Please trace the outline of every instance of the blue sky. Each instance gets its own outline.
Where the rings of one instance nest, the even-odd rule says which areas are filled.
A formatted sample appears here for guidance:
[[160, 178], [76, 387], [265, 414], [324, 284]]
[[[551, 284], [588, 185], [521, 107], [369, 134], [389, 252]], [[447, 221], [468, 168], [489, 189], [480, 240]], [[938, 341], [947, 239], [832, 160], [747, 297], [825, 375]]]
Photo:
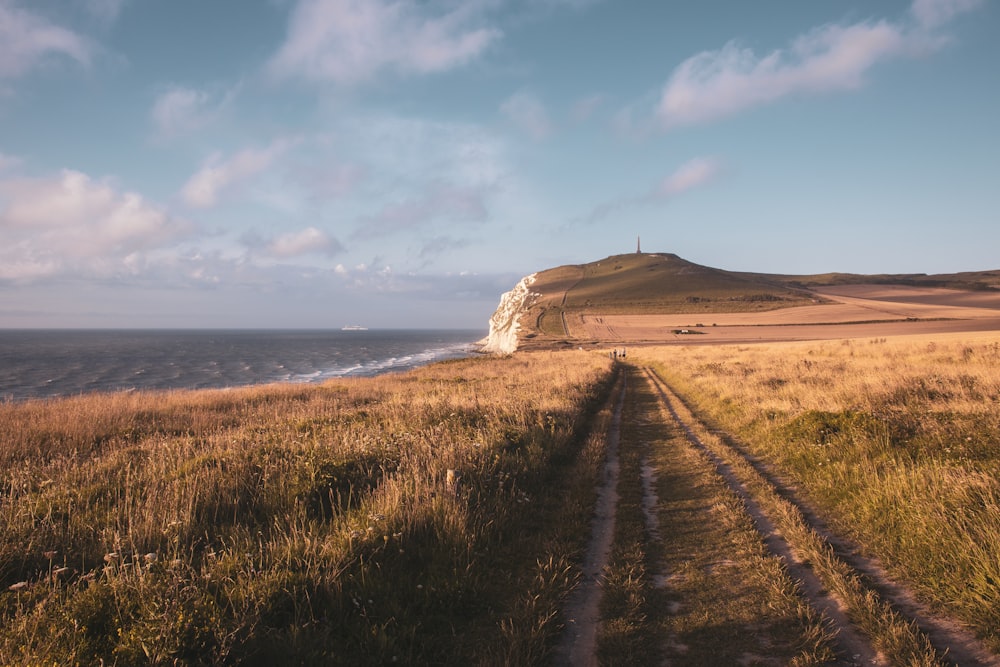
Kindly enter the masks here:
[[419, 0], [0, 0], [0, 327], [337, 327], [342, 326], [483, 328], [501, 294], [528, 272], [634, 250], [638, 234], [646, 251], [672, 252], [709, 267], [778, 273], [951, 272], [1000, 268], [1000, 4], [980, 0], [847, 1]]

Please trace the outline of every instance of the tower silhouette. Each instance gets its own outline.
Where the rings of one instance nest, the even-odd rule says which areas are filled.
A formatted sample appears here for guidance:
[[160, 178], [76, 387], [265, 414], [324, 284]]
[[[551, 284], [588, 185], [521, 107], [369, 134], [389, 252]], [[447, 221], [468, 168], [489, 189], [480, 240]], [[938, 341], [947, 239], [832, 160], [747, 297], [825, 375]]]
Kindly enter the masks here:
[[641, 237], [637, 235], [637, 247], [636, 254], [642, 254], [641, 249]]

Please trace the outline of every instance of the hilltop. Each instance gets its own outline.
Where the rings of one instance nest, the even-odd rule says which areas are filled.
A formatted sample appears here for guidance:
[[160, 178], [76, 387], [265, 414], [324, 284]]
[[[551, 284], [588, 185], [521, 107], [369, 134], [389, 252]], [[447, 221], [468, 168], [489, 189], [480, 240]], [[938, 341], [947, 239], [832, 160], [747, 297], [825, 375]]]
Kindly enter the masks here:
[[[563, 316], [579, 312], [598, 312], [607, 314], [733, 312], [781, 308], [813, 302], [814, 297], [804, 289], [763, 274], [742, 274], [699, 265], [669, 253], [636, 253], [612, 256], [592, 263], [559, 267], [538, 273], [531, 290], [539, 295], [528, 313], [535, 315], [534, 328], [540, 333], [559, 333]], [[521, 326], [531, 328], [530, 317]]]
[[[729, 271], [697, 264], [670, 253], [635, 253], [610, 256], [595, 262], [551, 268], [523, 278], [512, 291], [504, 295], [492, 321], [487, 351], [510, 352], [526, 342], [533, 346], [570, 345], [585, 342], [661, 342], [673, 334], [705, 333], [704, 326], [773, 326], [866, 323], [889, 321], [925, 321], [979, 316], [984, 313], [956, 313], [955, 308], [989, 309], [989, 315], [1000, 317], [1000, 270], [946, 274], [889, 274], [867, 275], [840, 273], [789, 275]], [[886, 302], [907, 304], [909, 311], [887, 310]], [[937, 306], [939, 311], [920, 310], [921, 306]]]

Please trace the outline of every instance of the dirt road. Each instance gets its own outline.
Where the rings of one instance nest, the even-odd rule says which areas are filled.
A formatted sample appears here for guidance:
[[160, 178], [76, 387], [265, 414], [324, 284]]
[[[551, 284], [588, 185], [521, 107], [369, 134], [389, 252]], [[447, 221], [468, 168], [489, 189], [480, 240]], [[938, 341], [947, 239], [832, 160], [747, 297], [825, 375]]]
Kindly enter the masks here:
[[890, 581], [876, 564], [860, 556], [856, 547], [828, 530], [820, 518], [763, 463], [753, 458], [730, 435], [708, 428], [650, 366], [620, 364], [626, 379], [611, 428], [606, 473], [583, 582], [563, 617], [568, 628], [556, 664], [784, 665], [790, 664], [883, 665], [1000, 665], [1000, 660], [955, 622], [932, 615], [901, 583]]

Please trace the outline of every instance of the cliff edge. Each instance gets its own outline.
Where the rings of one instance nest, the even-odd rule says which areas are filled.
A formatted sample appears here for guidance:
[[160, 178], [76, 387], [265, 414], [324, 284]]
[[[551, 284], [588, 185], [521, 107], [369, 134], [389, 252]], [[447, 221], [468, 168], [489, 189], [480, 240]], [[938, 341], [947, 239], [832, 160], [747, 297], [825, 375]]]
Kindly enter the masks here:
[[512, 290], [503, 294], [496, 310], [490, 319], [488, 337], [482, 341], [482, 351], [491, 354], [510, 354], [516, 351], [518, 344], [518, 339], [517, 335], [520, 328], [519, 319], [538, 295], [531, 292], [529, 288], [535, 281], [537, 274], [531, 274], [521, 279]]

